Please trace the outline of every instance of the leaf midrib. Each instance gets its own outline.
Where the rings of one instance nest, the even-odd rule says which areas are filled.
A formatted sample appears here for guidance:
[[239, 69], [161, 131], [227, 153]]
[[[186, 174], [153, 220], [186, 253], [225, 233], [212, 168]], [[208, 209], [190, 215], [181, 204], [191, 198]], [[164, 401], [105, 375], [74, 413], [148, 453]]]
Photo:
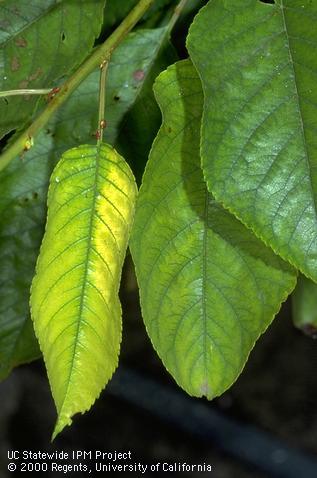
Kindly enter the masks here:
[[75, 337], [74, 341], [73, 352], [71, 360], [67, 382], [67, 387], [65, 392], [63, 401], [60, 407], [59, 414], [61, 414], [64, 406], [67, 400], [70, 385], [75, 363], [76, 352], [78, 347], [78, 343], [80, 335], [81, 325], [83, 320], [82, 315], [84, 306], [85, 296], [86, 289], [88, 281], [88, 270], [90, 262], [90, 257], [92, 249], [92, 232], [94, 227], [94, 223], [95, 215], [94, 213], [96, 206], [98, 191], [97, 192], [98, 177], [100, 165], [100, 155], [101, 147], [96, 145], [96, 163], [94, 179], [93, 196], [92, 204], [91, 209], [92, 212], [89, 223], [88, 234], [87, 250], [85, 259], [84, 264], [84, 270], [80, 300], [78, 315], [78, 319]]

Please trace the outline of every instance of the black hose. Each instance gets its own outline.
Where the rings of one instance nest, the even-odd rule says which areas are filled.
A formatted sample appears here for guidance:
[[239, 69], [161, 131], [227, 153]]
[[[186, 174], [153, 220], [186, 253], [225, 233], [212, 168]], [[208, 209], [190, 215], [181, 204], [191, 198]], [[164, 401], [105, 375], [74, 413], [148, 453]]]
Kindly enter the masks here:
[[317, 478], [317, 459], [297, 449], [287, 446], [283, 442], [252, 426], [240, 424], [199, 400], [187, 396], [184, 392], [172, 389], [142, 375], [136, 371], [121, 367], [114, 376], [107, 389], [109, 393], [151, 413], [155, 416], [174, 425], [181, 430], [188, 432], [196, 436], [200, 440], [211, 443], [219, 449], [239, 460], [258, 469], [267, 473], [269, 477], [290, 478]]

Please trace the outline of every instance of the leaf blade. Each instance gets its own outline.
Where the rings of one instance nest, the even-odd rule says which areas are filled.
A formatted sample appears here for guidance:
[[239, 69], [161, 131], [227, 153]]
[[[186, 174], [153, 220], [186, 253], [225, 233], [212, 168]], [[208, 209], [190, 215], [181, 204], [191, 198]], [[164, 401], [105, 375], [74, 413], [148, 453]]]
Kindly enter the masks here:
[[70, 424], [73, 414], [89, 409], [111, 376], [117, 365], [121, 336], [121, 308], [118, 295], [122, 264], [125, 254], [133, 214], [136, 189], [133, 176], [124, 160], [110, 146], [103, 144], [100, 149], [94, 146], [81, 146], [65, 152], [52, 175], [49, 192], [47, 225], [41, 248], [31, 292], [31, 311], [35, 329], [45, 360], [52, 392], [58, 413], [58, 419], [53, 436], [57, 435], [65, 426]]
[[[313, 78], [313, 71], [317, 71], [317, 62], [313, 47], [317, 45], [317, 36], [314, 28], [309, 28], [308, 12], [313, 18], [317, 6], [307, 1], [302, 2], [282, 0], [273, 5], [251, 0], [246, 2], [217, 0], [208, 4], [200, 12], [193, 23], [188, 38], [189, 51], [202, 80], [205, 97], [201, 151], [203, 168], [208, 187], [215, 197], [248, 226], [277, 253], [314, 280], [317, 280], [316, 254], [317, 250], [316, 184], [316, 144], [314, 132], [316, 125], [314, 104], [317, 98], [317, 93]], [[206, 33], [205, 42], [201, 42], [202, 31]], [[303, 43], [307, 43], [304, 54]]]
[[50, 150], [53, 146], [51, 137], [45, 134], [41, 134], [34, 152], [30, 153], [31, 157], [25, 158], [22, 162], [20, 158], [10, 164], [8, 168], [0, 173], [0, 273], [1, 277], [0, 298], [0, 380], [4, 379], [14, 366], [39, 358], [40, 354], [36, 338], [32, 332], [33, 328], [29, 315], [29, 289], [44, 228], [44, 221], [46, 210], [45, 202], [46, 198], [46, 184], [50, 168], [50, 161], [44, 162], [43, 157], [48, 158]]
[[[162, 111], [163, 124], [153, 145], [138, 199], [130, 246], [139, 284], [143, 317], [150, 338], [165, 366], [180, 386], [192, 395], [212, 398], [222, 393], [239, 375], [256, 340], [263, 333], [296, 283], [296, 273], [277, 257], [237, 220], [221, 207], [207, 191], [200, 168], [199, 147], [199, 131], [202, 108], [202, 93], [199, 79], [190, 62], [184, 61], [175, 64], [159, 76], [155, 84], [155, 93]], [[268, 284], [273, 281], [275, 286], [271, 289]]]
[[[18, 4], [13, 0], [6, 0], [0, 6], [1, 25], [0, 42], [1, 49], [0, 58], [1, 69], [0, 74], [0, 90], [31, 88], [47, 88], [55, 86], [53, 82], [68, 74], [72, 69], [79, 64], [91, 49], [94, 41], [100, 32], [104, 4], [104, 0], [93, 0], [89, 2], [67, 2], [63, 0], [59, 2], [52, 0], [39, 1], [35, 0], [29, 1], [21, 0]], [[38, 103], [37, 97], [20, 96], [16, 97], [1, 98], [0, 121], [0, 138], [8, 132], [17, 128], [21, 129], [32, 114]]]
[[[35, 336], [24, 336], [22, 332], [27, 322], [27, 329], [31, 330], [33, 326], [28, 316], [29, 291], [36, 260], [44, 229], [46, 214], [46, 199], [47, 187], [52, 170], [60, 156], [64, 151], [82, 143], [95, 143], [95, 134], [97, 127], [96, 112], [98, 108], [99, 71], [89, 75], [61, 108], [45, 130], [39, 134], [32, 149], [26, 153], [23, 159], [17, 158], [4, 170], [0, 174], [0, 188], [2, 192], [0, 196], [0, 274], [6, 285], [0, 284], [0, 326], [4, 332], [10, 304], [19, 295], [19, 309], [10, 308], [11, 319], [10, 332], [0, 336], [1, 361], [3, 368], [2, 378], [17, 364], [40, 357]], [[160, 114], [157, 105], [151, 110], [154, 101], [153, 94], [148, 85], [153, 76], [152, 53], [159, 50], [166, 35], [166, 28], [150, 30], [140, 30], [130, 33], [125, 40], [113, 53], [108, 71], [106, 99], [107, 127], [104, 132], [104, 140], [126, 153], [128, 149], [126, 143], [131, 141], [131, 137], [123, 133], [134, 131], [136, 137], [140, 137], [140, 127], [130, 123], [135, 119], [134, 107], [138, 102], [146, 103], [147, 122], [141, 124], [141, 131], [146, 126], [149, 138], [153, 136], [159, 126]], [[146, 156], [148, 143], [146, 137], [146, 146], [142, 151], [139, 144], [133, 146], [139, 169], [142, 158]], [[21, 335], [19, 355], [15, 349], [16, 338]], [[167, 67], [166, 61], [159, 60], [162, 67]], [[21, 249], [28, 250], [27, 254], [20, 254]], [[32, 236], [27, 231], [30, 226], [33, 230]], [[27, 355], [23, 354], [23, 343], [25, 348]], [[11, 240], [12, 236], [19, 240]], [[135, 71], [139, 73], [136, 79]]]

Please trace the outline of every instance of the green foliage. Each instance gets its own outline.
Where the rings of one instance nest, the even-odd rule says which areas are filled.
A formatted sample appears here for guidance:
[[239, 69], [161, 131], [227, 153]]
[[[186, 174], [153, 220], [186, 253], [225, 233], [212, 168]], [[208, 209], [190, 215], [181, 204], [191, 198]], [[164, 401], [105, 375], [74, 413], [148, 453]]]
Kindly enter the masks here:
[[[165, 27], [148, 30], [139, 30], [134, 34], [137, 47], [134, 57], [144, 61], [134, 71], [124, 77], [125, 73], [123, 67], [121, 84], [125, 86], [119, 90], [119, 94], [113, 96], [115, 98], [123, 96], [123, 100], [124, 110], [127, 114], [121, 124], [121, 128], [116, 143], [118, 148], [129, 162], [134, 165], [134, 171], [138, 179], [141, 180], [142, 175], [154, 137], [160, 125], [161, 118], [159, 109], [155, 101], [152, 87], [155, 79], [158, 74], [177, 59], [176, 53], [169, 42], [169, 24]], [[128, 104], [124, 101], [127, 88], [132, 89], [132, 101]], [[122, 63], [125, 63], [125, 54], [131, 55], [131, 45], [127, 46], [126, 52], [122, 52]], [[118, 74], [113, 70], [113, 83], [118, 85]], [[112, 111], [111, 105], [109, 105], [109, 112]], [[127, 85], [127, 78], [131, 80]], [[146, 131], [146, 136], [142, 133]]]
[[121, 308], [118, 296], [121, 272], [134, 212], [136, 188], [132, 173], [122, 157], [106, 143], [99, 146], [79, 146], [64, 153], [51, 176], [48, 200], [48, 218], [31, 291], [31, 311], [35, 329], [44, 357], [52, 391], [58, 413], [58, 420], [54, 435], [71, 423], [71, 417], [78, 412], [83, 412], [90, 407], [112, 375], [117, 366], [121, 336]]
[[[0, 90], [7, 90], [23, 88], [45, 88], [54, 86], [54, 82], [66, 74], [80, 63], [91, 49], [95, 40], [101, 29], [102, 16], [105, 0], [75, 1], [36, 0], [31, 2], [27, 0], [5, 0], [0, 5], [0, 16], [1, 20], [0, 39], [1, 55]], [[6, 133], [16, 128], [21, 129], [32, 113], [37, 103], [36, 97], [28, 96], [1, 98], [0, 119], [0, 138]]]
[[46, 135], [41, 135], [33, 157], [24, 160], [18, 159], [12, 163], [0, 176], [0, 274], [1, 278], [0, 301], [0, 378], [4, 378], [14, 365], [29, 361], [40, 356], [29, 319], [29, 289], [33, 274], [36, 259], [43, 232], [43, 222], [45, 215], [46, 181], [48, 177], [50, 167], [48, 161], [42, 161], [52, 145], [52, 139]]
[[202, 126], [202, 165], [209, 189], [220, 202], [237, 216], [280, 255], [312, 279], [317, 281], [317, 225], [316, 208], [317, 192], [316, 113], [317, 31], [314, 24], [317, 13], [317, 4], [308, 0], [280, 0], [270, 5], [255, 0], [214, 0], [201, 10], [192, 24], [188, 38], [188, 45], [191, 57], [201, 77], [205, 96], [204, 112]]
[[302, 330], [306, 335], [316, 338], [317, 334], [317, 285], [305, 277], [300, 274], [296, 288], [292, 297], [293, 317], [295, 326]]
[[199, 145], [199, 134], [203, 100], [200, 80], [190, 62], [186, 61], [174, 65], [160, 75], [155, 84], [156, 97], [162, 110], [163, 124], [153, 145], [140, 191], [131, 247], [140, 289], [143, 318], [154, 346], [167, 368], [179, 384], [191, 395], [212, 398], [220, 394], [231, 385], [241, 371], [256, 339], [267, 327], [285, 299], [295, 286], [296, 274], [236, 219], [221, 207], [207, 191], [200, 166]]
[[[28, 307], [30, 286], [45, 224], [47, 187], [52, 168], [64, 151], [81, 143], [95, 144], [97, 124], [96, 112], [98, 107], [99, 72], [95, 71], [87, 77], [36, 140], [34, 146], [22, 159], [16, 158], [0, 175], [0, 276], [4, 278], [0, 291], [0, 377], [4, 378], [14, 365], [39, 357], [39, 352], [29, 319]], [[160, 115], [152, 93], [152, 82], [158, 68], [154, 53], [158, 55], [158, 64], [164, 69], [169, 56], [164, 46], [166, 35], [166, 28], [132, 32], [113, 54], [108, 73], [106, 98], [107, 126], [104, 133], [105, 140], [127, 154], [129, 159], [132, 155], [129, 149], [131, 137], [125, 132], [133, 130], [135, 134], [133, 146], [138, 161], [132, 165], [137, 173], [141, 170], [149, 143], [155, 134], [159, 125]], [[140, 121], [134, 122], [136, 110], [140, 111]], [[143, 139], [142, 130], [146, 127], [148, 134]], [[141, 112], [145, 104], [147, 116]]]
[[[14, 366], [37, 358], [42, 350], [58, 415], [54, 437], [71, 421], [74, 414], [89, 409], [117, 367], [121, 336], [121, 310], [118, 294], [122, 266], [132, 224], [136, 190], [133, 173], [140, 182], [148, 158], [137, 204], [136, 220], [131, 232], [131, 250], [136, 267], [144, 322], [155, 349], [178, 384], [192, 395], [213, 398], [229, 387], [240, 373], [254, 345], [295, 286], [298, 270], [302, 272], [293, 296], [294, 323], [306, 333], [316, 334], [316, 284], [317, 280], [316, 155], [317, 54], [316, 3], [309, 0], [277, 0], [272, 4], [256, 0], [210, 0], [199, 12], [186, 35], [191, 18], [207, 1], [193, 0], [146, 0], [106, 1], [44, 0], [0, 1], [0, 90], [61, 87], [54, 97], [0, 94], [0, 137], [12, 132], [1, 141], [4, 157], [0, 159], [0, 379], [5, 378]], [[105, 103], [100, 92], [100, 64], [104, 59], [108, 64]], [[96, 138], [104, 105], [106, 125], [103, 135], [107, 145]], [[37, 271], [33, 281], [31, 303], [36, 338], [29, 312], [29, 291], [37, 258]], [[45, 226], [47, 193], [49, 181], [48, 219], [40, 253], [39, 249]], [[171, 31], [177, 21], [174, 46], [170, 42]]]

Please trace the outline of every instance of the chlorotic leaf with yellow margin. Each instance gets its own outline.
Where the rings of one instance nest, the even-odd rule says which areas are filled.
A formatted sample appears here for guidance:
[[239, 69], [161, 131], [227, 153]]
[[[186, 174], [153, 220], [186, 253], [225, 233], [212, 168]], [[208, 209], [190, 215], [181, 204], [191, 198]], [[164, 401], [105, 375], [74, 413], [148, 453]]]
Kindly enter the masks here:
[[76, 413], [88, 410], [112, 375], [117, 366], [121, 337], [121, 307], [118, 296], [121, 271], [134, 212], [136, 189], [134, 178], [127, 163], [110, 145], [96, 146], [84, 145], [69, 150], [63, 154], [51, 177], [48, 199], [48, 218], [31, 290], [31, 312], [36, 334], [44, 357], [53, 396], [58, 411], [58, 418], [53, 437], [60, 433], [63, 428], [71, 423], [71, 417]]
[[143, 318], [153, 344], [166, 367], [181, 387], [193, 396], [206, 396], [210, 399], [224, 392], [238, 377], [256, 340], [266, 329], [296, 283], [296, 272], [232, 215], [220, 206], [207, 191], [200, 165], [199, 136], [203, 97], [199, 77], [189, 60], [175, 64], [160, 75], [155, 84], [155, 94], [162, 110], [163, 124], [153, 145], [138, 198], [130, 246], [135, 264], [140, 291]]

